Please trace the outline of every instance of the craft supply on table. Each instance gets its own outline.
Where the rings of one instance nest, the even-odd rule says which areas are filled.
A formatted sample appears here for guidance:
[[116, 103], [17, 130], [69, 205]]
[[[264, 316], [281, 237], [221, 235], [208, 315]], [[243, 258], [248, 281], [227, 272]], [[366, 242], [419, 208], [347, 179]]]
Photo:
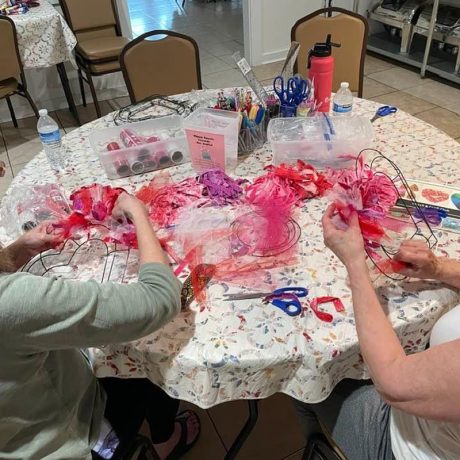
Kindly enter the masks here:
[[210, 169], [219, 168], [226, 172], [235, 168], [237, 164], [238, 146], [238, 135], [240, 119], [239, 113], [232, 111], [221, 110], [205, 108], [199, 108], [190, 115], [184, 120], [184, 127], [192, 164], [195, 171], [200, 172]]
[[254, 73], [246, 59], [240, 55], [240, 52], [235, 52], [232, 57], [249, 85], [256, 95], [260, 103], [265, 107], [265, 102], [268, 98], [268, 94], [263, 86]]
[[374, 136], [373, 129], [369, 119], [360, 116], [338, 117], [332, 117], [327, 114], [318, 114], [312, 117], [302, 118], [279, 118], [271, 120], [268, 127], [268, 138], [273, 151], [273, 164], [278, 165], [283, 163], [294, 164], [297, 160], [301, 160], [320, 169], [330, 167], [335, 169], [353, 166], [359, 153], [364, 149], [371, 147]]
[[28, 12], [30, 7], [35, 7], [40, 6], [39, 1], [24, 0], [20, 1], [16, 0], [9, 0], [5, 1], [0, 1], [0, 15], [13, 15], [24, 14]]
[[296, 117], [298, 107], [305, 103], [309, 103], [311, 92], [311, 85], [310, 81], [304, 79], [298, 75], [294, 76], [285, 81], [283, 77], [279, 76], [274, 79], [273, 86], [274, 91], [280, 101], [280, 115], [283, 117]]
[[183, 284], [181, 291], [181, 306], [182, 310], [188, 308], [195, 299], [199, 302], [203, 299], [204, 292], [208, 284], [211, 280], [215, 273], [216, 267], [210, 264], [200, 264], [194, 268]]
[[371, 124], [372, 123], [380, 118], [393, 114], [397, 112], [397, 108], [392, 106], [385, 105], [378, 108], [375, 114], [371, 120]]
[[183, 129], [183, 119], [178, 114], [140, 122], [124, 126], [117, 126], [95, 131], [88, 137], [94, 150], [98, 155], [102, 165], [109, 179], [115, 179], [160, 169], [182, 163], [189, 160], [188, 148]]
[[334, 69], [334, 58], [332, 55], [332, 47], [339, 47], [342, 45], [331, 42], [331, 35], [327, 34], [326, 42], [322, 43], [316, 43], [313, 48], [309, 51], [308, 60], [308, 77], [314, 86], [315, 107], [317, 111], [329, 113], [330, 107]]
[[293, 71], [294, 65], [300, 50], [300, 45], [297, 41], [292, 41], [290, 47], [284, 62], [282, 69], [280, 73], [280, 76], [287, 81], [289, 78], [293, 76]]
[[295, 316], [300, 315], [302, 308], [300, 298], [306, 297], [308, 294], [308, 289], [301, 287], [293, 287], [280, 288], [270, 292], [253, 292], [237, 294], [224, 294], [224, 300], [231, 301], [262, 298], [262, 303], [270, 303], [280, 309], [289, 316]]
[[329, 323], [333, 321], [333, 317], [330, 313], [324, 312], [319, 310], [319, 305], [330, 303], [333, 303], [335, 311], [339, 313], [345, 311], [345, 308], [340, 298], [331, 296], [324, 296], [320, 297], [317, 297], [309, 301], [309, 306], [319, 320]]

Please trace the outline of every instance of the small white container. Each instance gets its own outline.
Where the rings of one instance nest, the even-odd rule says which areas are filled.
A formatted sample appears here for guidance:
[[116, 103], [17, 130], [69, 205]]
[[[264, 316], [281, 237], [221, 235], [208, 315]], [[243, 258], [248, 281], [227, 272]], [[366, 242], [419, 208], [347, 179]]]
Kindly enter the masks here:
[[355, 162], [355, 158], [363, 149], [371, 148], [374, 135], [370, 119], [360, 116], [332, 117], [327, 114], [320, 114], [313, 117], [301, 118], [277, 118], [270, 121], [268, 129], [268, 136], [273, 152], [273, 164], [278, 165], [283, 163], [292, 164], [299, 160], [306, 162], [319, 169], [330, 167], [334, 169], [339, 169], [352, 166]]
[[184, 124], [192, 165], [195, 171], [199, 172], [213, 168], [219, 168], [228, 172], [235, 168], [237, 164], [239, 127], [240, 123], [240, 114], [236, 112], [204, 108], [199, 108], [191, 114], [185, 119]]
[[[89, 139], [94, 150], [98, 155], [109, 179], [115, 179], [157, 170], [183, 163], [190, 160], [183, 125], [183, 118], [178, 115], [174, 115], [95, 131], [90, 134]], [[126, 146], [123, 140], [123, 134], [127, 130], [134, 133], [140, 143]], [[109, 149], [116, 147], [116, 143], [120, 149]]]

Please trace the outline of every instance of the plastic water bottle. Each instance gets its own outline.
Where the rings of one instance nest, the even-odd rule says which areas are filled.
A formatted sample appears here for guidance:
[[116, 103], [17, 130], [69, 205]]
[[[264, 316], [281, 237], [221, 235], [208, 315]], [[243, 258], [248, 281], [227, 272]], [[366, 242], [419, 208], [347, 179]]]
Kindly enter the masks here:
[[48, 111], [42, 108], [39, 112], [40, 117], [38, 121], [37, 128], [44, 150], [51, 168], [56, 171], [62, 170], [65, 166], [64, 157], [63, 157], [61, 136], [57, 123], [48, 115]]
[[349, 115], [352, 113], [353, 101], [353, 96], [349, 88], [349, 82], [342, 82], [338, 91], [334, 97], [333, 102], [333, 111], [334, 115]]

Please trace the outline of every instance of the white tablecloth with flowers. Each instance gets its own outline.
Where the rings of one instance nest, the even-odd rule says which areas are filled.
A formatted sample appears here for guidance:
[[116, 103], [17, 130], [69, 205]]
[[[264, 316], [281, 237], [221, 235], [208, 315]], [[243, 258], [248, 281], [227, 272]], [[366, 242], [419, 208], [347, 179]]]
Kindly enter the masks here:
[[50, 67], [55, 65], [72, 59], [72, 54], [77, 42], [76, 38], [61, 14], [46, 0], [40, 0], [40, 6], [31, 8], [26, 14], [16, 15], [9, 16], [13, 20], [17, 29], [18, 45], [23, 65], [25, 69]]
[[[326, 308], [335, 316], [332, 323], [322, 322], [307, 308], [301, 316], [291, 317], [270, 305], [263, 305], [260, 300], [223, 301], [224, 292], [238, 292], [238, 287], [211, 282], [208, 290], [209, 306], [202, 311], [196, 303], [156, 333], [132, 343], [112, 345], [89, 351], [96, 376], [147, 377], [173, 396], [206, 408], [229, 400], [263, 398], [277, 392], [282, 392], [304, 402], [317, 402], [326, 398], [338, 382], [345, 378], [362, 379], [368, 377], [358, 345], [346, 272], [336, 257], [324, 246], [320, 221], [328, 199], [313, 199], [307, 201], [295, 217], [303, 229], [299, 247], [300, 264], [272, 272], [274, 287], [291, 284], [309, 287], [311, 297], [330, 295], [340, 297], [346, 307], [343, 314]], [[460, 145], [441, 131], [399, 110], [374, 124], [376, 136], [373, 146], [397, 163], [407, 178], [460, 185]], [[434, 281], [392, 281], [382, 276], [374, 275], [376, 288], [403, 345], [409, 353], [425, 349], [433, 324], [441, 314], [458, 302], [458, 293]], [[107, 179], [95, 154], [89, 144], [88, 135], [94, 130], [113, 125], [113, 116], [109, 115], [73, 131], [64, 138], [68, 156], [68, 168], [57, 179], [68, 195], [75, 188], [96, 182], [124, 187], [130, 192], [149, 182], [155, 173], [151, 173], [113, 181]], [[55, 182], [56, 178], [50, 170], [42, 152], [25, 167], [14, 180], [3, 202], [2, 207], [25, 185]], [[235, 176], [251, 178], [262, 175], [262, 168], [271, 162], [271, 149], [267, 146], [239, 162]], [[437, 253], [457, 257], [460, 250], [460, 235], [434, 230], [439, 240]], [[373, 102], [356, 99], [354, 112], [371, 117], [378, 106]], [[180, 180], [194, 174], [189, 163], [169, 169], [174, 179]], [[2, 222], [0, 238], [5, 244], [15, 235], [7, 235]]]

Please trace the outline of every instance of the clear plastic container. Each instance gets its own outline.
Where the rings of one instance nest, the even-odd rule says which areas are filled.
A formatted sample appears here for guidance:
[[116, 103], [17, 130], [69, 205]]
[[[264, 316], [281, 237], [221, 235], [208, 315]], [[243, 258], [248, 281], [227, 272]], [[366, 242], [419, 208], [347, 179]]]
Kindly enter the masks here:
[[228, 172], [235, 168], [237, 164], [238, 146], [238, 139], [240, 120], [240, 116], [238, 112], [227, 111], [205, 108], [199, 108], [185, 119], [184, 124], [192, 164], [194, 169], [199, 172], [212, 168], [219, 168]]
[[293, 164], [299, 159], [314, 166], [319, 169], [330, 167], [336, 169], [345, 168], [354, 164], [356, 156], [365, 148], [371, 148], [374, 135], [372, 126], [369, 119], [362, 116], [332, 117], [327, 114], [320, 114], [313, 117], [303, 118], [278, 118], [270, 121], [268, 129], [268, 138], [271, 144], [273, 152], [273, 164], [278, 165], [282, 163]]
[[131, 124], [93, 131], [89, 137], [90, 142], [94, 150], [98, 155], [109, 179], [115, 179], [157, 170], [183, 163], [189, 160], [188, 148], [183, 127], [183, 118], [178, 115], [174, 115]]

